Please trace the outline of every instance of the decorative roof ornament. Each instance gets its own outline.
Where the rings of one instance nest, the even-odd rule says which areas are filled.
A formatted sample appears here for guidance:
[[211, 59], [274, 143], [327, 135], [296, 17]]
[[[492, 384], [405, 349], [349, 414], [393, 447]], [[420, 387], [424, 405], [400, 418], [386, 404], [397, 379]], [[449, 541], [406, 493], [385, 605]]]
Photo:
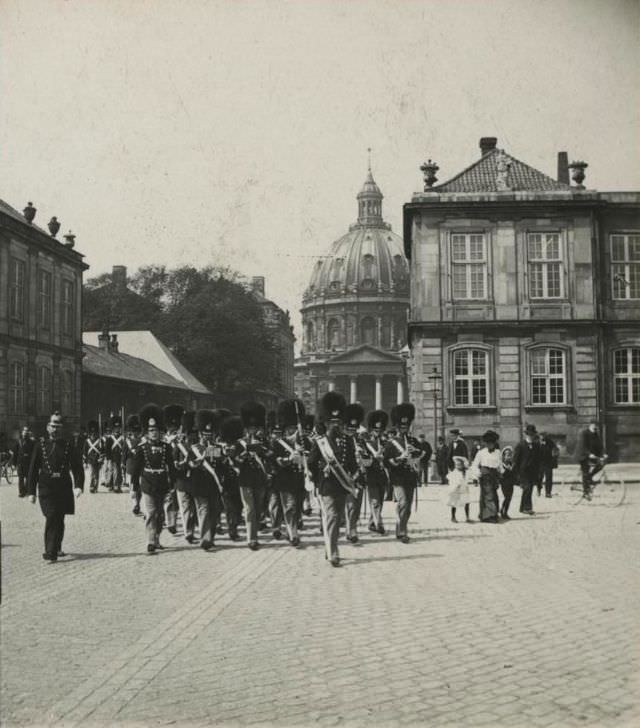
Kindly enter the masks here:
[[48, 228], [50, 232], [51, 236], [55, 238], [60, 228], [60, 224], [56, 216], [53, 216], [48, 224]]
[[24, 216], [28, 223], [32, 223], [35, 217], [37, 210], [33, 205], [30, 200], [27, 205], [23, 211]]
[[570, 170], [572, 171], [572, 179], [576, 184], [576, 188], [581, 190], [585, 189], [584, 185], [582, 184], [585, 178], [585, 174], [584, 170], [588, 167], [588, 163], [581, 161], [574, 161], [568, 165]]
[[70, 229], [67, 234], [63, 236], [65, 240], [65, 244], [67, 248], [73, 249], [75, 244], [75, 233], [74, 235]]
[[511, 189], [508, 179], [509, 173], [511, 166], [511, 161], [507, 154], [501, 149], [496, 152], [496, 189], [499, 191], [507, 191]]
[[439, 170], [439, 166], [434, 162], [430, 159], [422, 165], [421, 165], [420, 169], [423, 173], [424, 177], [424, 192], [430, 191], [433, 186], [437, 180], [436, 174]]

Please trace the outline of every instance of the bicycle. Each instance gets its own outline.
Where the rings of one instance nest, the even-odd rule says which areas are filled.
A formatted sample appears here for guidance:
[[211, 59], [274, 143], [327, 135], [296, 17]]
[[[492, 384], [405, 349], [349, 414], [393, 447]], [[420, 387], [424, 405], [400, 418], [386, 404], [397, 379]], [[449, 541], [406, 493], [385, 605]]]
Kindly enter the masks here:
[[607, 456], [598, 458], [594, 458], [590, 471], [590, 479], [591, 483], [589, 492], [585, 492], [582, 483], [582, 473], [580, 470], [580, 484], [571, 485], [571, 491], [580, 491], [581, 495], [573, 505], [579, 505], [582, 501], [589, 502], [596, 502], [593, 504], [605, 507], [619, 507], [625, 503], [627, 492], [627, 485], [625, 480], [621, 479], [617, 479], [609, 480], [606, 475], [605, 467]]
[[10, 459], [2, 459], [0, 462], [0, 482], [4, 478], [8, 484], [11, 484], [13, 477], [13, 468]]

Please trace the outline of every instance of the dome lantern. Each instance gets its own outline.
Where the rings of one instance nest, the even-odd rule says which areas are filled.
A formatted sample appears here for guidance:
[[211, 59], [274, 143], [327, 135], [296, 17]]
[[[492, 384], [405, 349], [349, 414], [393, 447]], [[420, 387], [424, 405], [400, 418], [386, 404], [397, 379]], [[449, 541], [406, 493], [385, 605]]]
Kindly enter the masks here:
[[382, 204], [383, 196], [372, 175], [370, 160], [369, 157], [368, 172], [367, 177], [362, 188], [357, 196], [358, 204], [358, 225], [379, 226], [383, 224], [382, 211]]

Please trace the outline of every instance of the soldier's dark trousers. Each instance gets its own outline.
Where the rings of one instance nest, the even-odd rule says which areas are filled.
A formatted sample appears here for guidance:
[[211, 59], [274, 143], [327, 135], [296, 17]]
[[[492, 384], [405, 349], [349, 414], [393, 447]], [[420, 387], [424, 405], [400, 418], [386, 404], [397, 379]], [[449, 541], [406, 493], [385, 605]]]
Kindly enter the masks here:
[[359, 519], [362, 505], [363, 495], [364, 492], [362, 488], [357, 488], [357, 494], [355, 497], [350, 494], [346, 494], [345, 509], [345, 516], [346, 534], [347, 538], [357, 536]]
[[139, 507], [141, 499], [141, 492], [140, 488], [139, 477], [132, 475], [130, 477], [130, 487], [129, 485], [131, 499], [133, 500], [135, 506]]
[[322, 519], [326, 550], [329, 551], [327, 555], [329, 559], [339, 558], [338, 543], [340, 526], [340, 522], [345, 512], [345, 505], [347, 493], [344, 491], [338, 495], [321, 495], [320, 499], [322, 511]]
[[193, 537], [195, 528], [196, 518], [199, 525], [201, 538], [206, 540], [211, 541], [211, 527], [209, 509], [209, 498], [202, 496], [194, 496], [189, 493], [181, 491], [177, 491], [177, 495], [183, 527], [185, 537]]
[[298, 494], [286, 491], [278, 493], [280, 499], [281, 507], [289, 539], [298, 538], [298, 517], [299, 519], [298, 509], [299, 501]]
[[108, 461], [108, 466], [107, 487], [111, 489], [112, 488], [117, 491], [120, 491], [122, 487], [122, 470], [118, 461]]
[[373, 525], [378, 530], [383, 528], [382, 512], [384, 500], [384, 487], [377, 485], [370, 485], [366, 487], [369, 500], [370, 512], [369, 525]]
[[250, 543], [258, 541], [258, 533], [259, 519], [261, 515], [262, 506], [264, 499], [264, 487], [260, 487], [240, 486], [240, 492], [245, 511], [247, 541]]
[[520, 512], [533, 511], [532, 500], [532, 495], [534, 484], [533, 479], [522, 475], [519, 485], [520, 484], [522, 491], [520, 506]]
[[164, 494], [154, 495], [146, 493], [142, 493], [142, 499], [145, 516], [145, 525], [147, 537], [147, 544], [156, 546], [159, 542], [159, 536], [162, 529], [163, 519], [163, 506]]
[[56, 556], [62, 549], [62, 544], [65, 528], [64, 520], [65, 514], [55, 510], [53, 513], [45, 517], [44, 543], [45, 553], [51, 556]]
[[165, 523], [168, 528], [175, 528], [177, 523], [177, 517], [179, 509], [178, 504], [177, 497], [175, 489], [172, 489], [168, 491], [164, 499], [164, 509]]
[[99, 482], [100, 468], [100, 463], [89, 461], [90, 477], [90, 491], [93, 492], [97, 491]]
[[407, 527], [411, 512], [411, 508], [415, 490], [415, 486], [408, 486], [394, 485], [393, 488], [397, 506], [396, 537], [402, 537], [407, 535]]
[[279, 491], [271, 490], [269, 497], [269, 512], [272, 528], [275, 531], [280, 531], [283, 521], [283, 516], [282, 503]]
[[228, 531], [230, 536], [234, 537], [237, 533], [242, 507], [242, 503], [237, 486], [233, 486], [229, 489], [225, 489], [223, 497], [224, 508]]

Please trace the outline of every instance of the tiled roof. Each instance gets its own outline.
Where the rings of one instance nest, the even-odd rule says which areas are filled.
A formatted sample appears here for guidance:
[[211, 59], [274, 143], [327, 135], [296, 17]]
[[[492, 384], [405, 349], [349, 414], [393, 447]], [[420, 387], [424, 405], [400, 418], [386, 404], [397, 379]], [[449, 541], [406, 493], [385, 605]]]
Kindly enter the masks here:
[[185, 390], [190, 389], [185, 383], [177, 379], [145, 360], [119, 352], [111, 352], [84, 343], [83, 348], [83, 372], [90, 374], [134, 382], [139, 382], [154, 386], [162, 386]]
[[510, 165], [506, 178], [506, 187], [512, 191], [536, 191], [571, 190], [570, 185], [561, 183], [515, 158], [498, 149], [494, 149], [448, 181], [431, 189], [435, 192], [444, 193], [461, 193], [494, 192], [501, 191], [501, 187], [497, 184], [498, 170], [498, 162], [501, 157]]
[[[193, 392], [201, 394], [212, 394], [175, 356], [151, 331], [144, 330], [136, 331], [110, 331], [109, 334], [117, 334], [119, 349], [122, 353], [128, 352], [138, 354], [148, 363], [181, 382], [183, 386]], [[97, 342], [100, 332], [83, 332], [83, 343]]]

